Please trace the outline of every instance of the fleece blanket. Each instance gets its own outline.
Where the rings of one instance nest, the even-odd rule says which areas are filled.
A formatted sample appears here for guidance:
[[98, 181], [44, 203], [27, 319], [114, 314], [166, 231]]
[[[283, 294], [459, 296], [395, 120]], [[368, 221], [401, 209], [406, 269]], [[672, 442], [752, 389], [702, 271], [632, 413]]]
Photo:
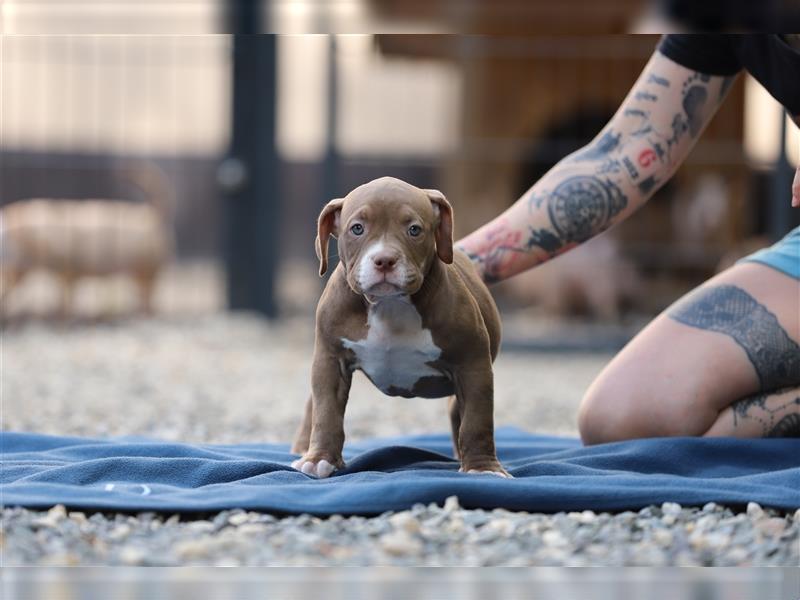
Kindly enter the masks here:
[[585, 447], [576, 439], [536, 435], [512, 428], [500, 428], [496, 438], [499, 458], [515, 479], [460, 473], [452, 454], [449, 434], [407, 436], [347, 443], [345, 450], [347, 468], [328, 479], [316, 480], [290, 468], [291, 456], [286, 445], [264, 444], [211, 445], [184, 444], [141, 438], [90, 439], [15, 432], [0, 432], [0, 504], [44, 509], [59, 503], [78, 510], [151, 511], [174, 513], [199, 513], [238, 508], [284, 514], [350, 514], [371, 515], [410, 508], [414, 503], [443, 503], [448, 496], [457, 496], [463, 507], [489, 509], [500, 508], [535, 512], [633, 510], [667, 501], [692, 506], [712, 502], [737, 507], [751, 502], [788, 511], [800, 507], [800, 439], [667, 438], [638, 440]]

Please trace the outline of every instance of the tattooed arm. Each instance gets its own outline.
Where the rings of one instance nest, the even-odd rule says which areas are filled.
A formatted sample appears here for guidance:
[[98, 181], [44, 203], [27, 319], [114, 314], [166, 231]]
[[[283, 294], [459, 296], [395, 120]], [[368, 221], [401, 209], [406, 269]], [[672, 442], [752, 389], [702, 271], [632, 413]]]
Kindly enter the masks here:
[[706, 75], [687, 69], [656, 51], [614, 117], [589, 145], [562, 160], [499, 217], [458, 242], [458, 246], [470, 256], [487, 282], [496, 282], [521, 272], [573, 248], [626, 218], [642, 205], [668, 180], [687, 155], [724, 97], [734, 78]]
[[[798, 163], [797, 169], [795, 175], [792, 188], [792, 207], [800, 207], [800, 163]], [[800, 128], [800, 115], [794, 117], [794, 120], [798, 128]]]

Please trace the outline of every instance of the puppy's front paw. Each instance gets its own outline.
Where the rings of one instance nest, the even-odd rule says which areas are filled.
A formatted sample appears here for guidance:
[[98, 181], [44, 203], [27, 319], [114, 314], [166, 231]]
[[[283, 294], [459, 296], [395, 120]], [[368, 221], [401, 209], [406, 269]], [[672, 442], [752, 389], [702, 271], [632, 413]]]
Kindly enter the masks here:
[[[513, 478], [513, 476], [504, 470], [498, 470], [478, 469], [471, 469], [466, 471], [466, 473], [471, 474], [488, 474], [497, 476], [503, 478]], [[462, 469], [461, 472], [465, 472]]]
[[291, 466], [295, 469], [302, 472], [307, 475], [318, 478], [326, 478], [339, 468], [343, 467], [344, 463], [341, 459], [337, 460], [330, 460], [322, 456], [314, 454], [307, 454], [302, 457], [292, 462]]
[[463, 464], [459, 470], [461, 472], [469, 474], [488, 474], [506, 478], [514, 478], [502, 466], [498, 461], [494, 460], [490, 461], [482, 461], [471, 464]]

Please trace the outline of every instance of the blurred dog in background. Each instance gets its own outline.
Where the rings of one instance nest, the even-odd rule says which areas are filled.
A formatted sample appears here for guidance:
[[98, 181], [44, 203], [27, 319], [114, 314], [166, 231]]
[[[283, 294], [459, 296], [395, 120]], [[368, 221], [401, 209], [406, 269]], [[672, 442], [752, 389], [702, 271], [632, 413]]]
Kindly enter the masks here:
[[549, 314], [561, 316], [583, 315], [609, 321], [619, 321], [625, 304], [635, 304], [641, 292], [642, 283], [634, 265], [620, 255], [618, 242], [607, 234], [598, 237], [548, 263], [520, 274], [496, 286], [496, 291], [516, 306], [539, 306]]
[[172, 236], [163, 213], [155, 204], [108, 200], [31, 199], [16, 201], [0, 208], [0, 299], [4, 314], [8, 297], [32, 271], [43, 269], [57, 277], [61, 290], [59, 314], [64, 318], [71, 313], [74, 289], [79, 279], [86, 277], [105, 277], [121, 274], [130, 275], [138, 283], [140, 305], [143, 312], [151, 313], [154, 288], [158, 274], [172, 253]]

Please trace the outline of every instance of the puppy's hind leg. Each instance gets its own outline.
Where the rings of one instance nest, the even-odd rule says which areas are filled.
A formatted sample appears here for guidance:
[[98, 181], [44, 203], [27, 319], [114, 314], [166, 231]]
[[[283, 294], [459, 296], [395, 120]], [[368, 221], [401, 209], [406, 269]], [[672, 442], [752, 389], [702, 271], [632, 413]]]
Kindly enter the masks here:
[[493, 411], [493, 376], [490, 358], [487, 351], [486, 356], [462, 365], [456, 375], [456, 387], [459, 404], [463, 407], [458, 442], [460, 452], [461, 472], [470, 473], [488, 473], [503, 477], [511, 477], [497, 459], [494, 438]]
[[309, 447], [312, 425], [312, 400], [310, 395], [305, 406], [304, 417], [295, 434], [291, 450], [292, 454], [305, 454]]
[[459, 443], [459, 433], [461, 425], [461, 408], [459, 404], [457, 396], [454, 395], [449, 397], [448, 402], [448, 408], [452, 431], [453, 446], [454, 450], [454, 455], [457, 460], [460, 460]]

